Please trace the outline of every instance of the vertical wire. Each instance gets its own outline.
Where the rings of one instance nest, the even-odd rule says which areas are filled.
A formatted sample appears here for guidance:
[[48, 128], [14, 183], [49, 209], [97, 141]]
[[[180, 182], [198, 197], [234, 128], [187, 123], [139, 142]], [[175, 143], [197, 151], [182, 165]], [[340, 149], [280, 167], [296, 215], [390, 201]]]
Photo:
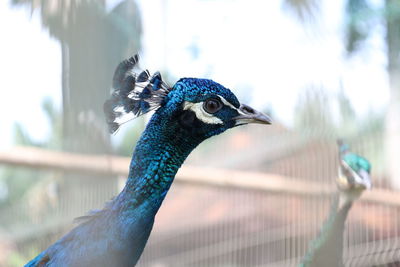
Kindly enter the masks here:
[[[370, 236], [370, 232], [368, 228], [365, 224], [365, 222], [364, 221], [364, 225], [366, 236], [365, 240], [366, 246], [365, 250], [367, 255], [371, 253], [371, 251], [370, 242], [372, 241]], [[371, 208], [370, 203], [364, 203], [363, 207], [366, 207], [362, 210], [365, 210], [369, 215]], [[365, 260], [362, 262], [365, 263]]]
[[[384, 238], [384, 228], [383, 221], [385, 220], [381, 220], [379, 221], [378, 222], [379, 235], [380, 239], [379, 237], [378, 247], [379, 245], [378, 252], [380, 252], [375, 255], [377, 255], [376, 258], [377, 258], [376, 261], [379, 262], [380, 262], [380, 258], [382, 257], [382, 252], [384, 248], [383, 240]], [[379, 205], [381, 214], [383, 213], [384, 209], [384, 208], [380, 206]]]
[[[394, 261], [400, 261], [400, 239], [399, 230], [400, 226], [399, 217], [399, 207], [395, 207], [394, 210], [395, 214], [394, 225], [394, 232], [395, 240], [393, 245], [393, 249], [394, 248], [392, 253], [393, 255], [392, 257]], [[397, 255], [396, 253], [397, 250]]]
[[[377, 250], [377, 244], [378, 240], [377, 235], [377, 229], [375, 223], [372, 226], [372, 232], [373, 230], [372, 235], [373, 236], [372, 238], [373, 242], [372, 240], [372, 251], [375, 253]], [[373, 216], [375, 219], [377, 215], [377, 211], [376, 207], [378, 206], [374, 205], [372, 210], [373, 210]]]
[[286, 243], [287, 256], [285, 256], [284, 263], [287, 266], [292, 266], [294, 262], [293, 263], [294, 245], [294, 241], [293, 220], [293, 196], [289, 194], [286, 197], [286, 211], [285, 215], [283, 219], [285, 220], [285, 230], [286, 234], [285, 237], [287, 244]]

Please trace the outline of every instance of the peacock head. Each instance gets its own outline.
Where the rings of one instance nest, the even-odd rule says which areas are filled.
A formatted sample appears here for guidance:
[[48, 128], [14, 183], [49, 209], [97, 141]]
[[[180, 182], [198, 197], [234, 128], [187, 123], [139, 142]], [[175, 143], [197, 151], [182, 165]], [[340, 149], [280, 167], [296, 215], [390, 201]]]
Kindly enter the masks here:
[[230, 128], [241, 125], [251, 123], [271, 124], [271, 120], [268, 116], [246, 105], [240, 103], [234, 94], [230, 90], [219, 84], [211, 80], [192, 78], [182, 78], [173, 87], [171, 91], [167, 96], [165, 100], [166, 106], [172, 106], [176, 113], [180, 126], [190, 132], [191, 135], [197, 136], [201, 136], [205, 138], [221, 133]]
[[371, 188], [371, 179], [370, 175], [371, 169], [371, 165], [369, 161], [363, 157], [353, 153], [349, 152], [348, 145], [345, 151], [341, 151], [342, 146], [339, 146], [340, 153], [339, 164], [339, 175], [337, 180], [337, 184], [340, 190], [347, 193], [354, 194], [358, 196], [365, 190]]
[[271, 120], [267, 115], [239, 102], [235, 95], [228, 89], [212, 80], [192, 78], [182, 78], [171, 88], [161, 79], [161, 74], [157, 72], [152, 76], [147, 70], [137, 73], [133, 71], [138, 61], [138, 56], [136, 55], [120, 63], [115, 72], [113, 82], [114, 90], [110, 99], [106, 101], [104, 108], [110, 132], [114, 133], [122, 123], [153, 110], [157, 110], [154, 117], [162, 118], [163, 124], [168, 125], [169, 129], [181, 132], [200, 141], [223, 132], [236, 126], [252, 123], [271, 124]]

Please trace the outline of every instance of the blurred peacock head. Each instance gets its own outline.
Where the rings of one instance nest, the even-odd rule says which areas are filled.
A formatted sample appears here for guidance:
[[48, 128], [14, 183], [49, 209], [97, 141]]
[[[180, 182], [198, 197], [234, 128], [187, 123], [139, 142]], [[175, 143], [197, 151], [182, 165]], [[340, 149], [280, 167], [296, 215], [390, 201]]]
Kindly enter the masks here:
[[356, 154], [349, 152], [349, 146], [342, 143], [343, 142], [338, 142], [339, 146], [339, 176], [337, 180], [337, 184], [340, 190], [344, 192], [349, 192], [360, 193], [366, 189], [371, 189], [371, 179], [370, 175], [371, 169], [371, 165], [368, 160]]
[[123, 123], [155, 109], [158, 117], [162, 116], [164, 122], [168, 127], [186, 135], [201, 140], [216, 135], [236, 126], [252, 123], [271, 124], [271, 120], [267, 115], [239, 102], [235, 95], [228, 89], [212, 80], [192, 78], [182, 78], [171, 88], [163, 81], [159, 72], [152, 75], [146, 70], [138, 73], [133, 70], [138, 61], [138, 56], [136, 55], [120, 63], [115, 72], [113, 82], [114, 90], [110, 99], [105, 102], [104, 109], [111, 134], [114, 133]]

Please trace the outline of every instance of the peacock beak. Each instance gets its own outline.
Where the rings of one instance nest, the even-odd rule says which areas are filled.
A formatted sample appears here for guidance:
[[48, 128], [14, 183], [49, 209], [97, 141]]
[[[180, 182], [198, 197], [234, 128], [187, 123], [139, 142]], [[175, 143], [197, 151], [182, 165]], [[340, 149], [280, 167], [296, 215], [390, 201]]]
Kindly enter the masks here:
[[271, 118], [267, 115], [250, 107], [250, 106], [243, 104], [241, 104], [238, 110], [239, 114], [239, 115], [234, 118], [236, 121], [236, 125], [248, 124], [249, 123], [269, 124], [273, 123], [272, 122]]

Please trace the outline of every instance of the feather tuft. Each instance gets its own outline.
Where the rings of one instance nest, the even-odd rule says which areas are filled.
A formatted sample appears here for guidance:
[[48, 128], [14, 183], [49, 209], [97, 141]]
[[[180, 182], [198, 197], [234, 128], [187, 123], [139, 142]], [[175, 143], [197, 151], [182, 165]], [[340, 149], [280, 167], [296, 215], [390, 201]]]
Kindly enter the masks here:
[[113, 80], [113, 87], [117, 89], [118, 88], [120, 88], [122, 82], [125, 80], [127, 72], [132, 69], [133, 69], [136, 64], [138, 63], [139, 59], [138, 53], [128, 59], [121, 62], [117, 67], [114, 73]]
[[162, 103], [165, 96], [170, 92], [172, 88], [162, 81], [161, 74], [158, 72], [151, 76], [149, 71], [147, 70], [136, 72], [133, 70], [137, 65], [139, 58], [137, 54], [128, 59], [121, 62], [117, 67], [114, 73], [113, 82], [113, 91], [109, 99], [104, 104], [104, 112], [110, 133], [115, 133], [118, 129], [120, 125], [124, 123], [159, 107]]
[[146, 71], [142, 71], [139, 75], [137, 79], [138, 82], [146, 82], [149, 78], [150, 75], [148, 70], [144, 70]]
[[119, 93], [122, 97], [126, 97], [134, 88], [136, 81], [135, 77], [130, 75], [126, 77], [121, 86]]
[[162, 82], [162, 78], [160, 73], [158, 72], [156, 72], [152, 77], [150, 81], [150, 82], [153, 86], [152, 90], [156, 91], [161, 88], [160, 87]]

